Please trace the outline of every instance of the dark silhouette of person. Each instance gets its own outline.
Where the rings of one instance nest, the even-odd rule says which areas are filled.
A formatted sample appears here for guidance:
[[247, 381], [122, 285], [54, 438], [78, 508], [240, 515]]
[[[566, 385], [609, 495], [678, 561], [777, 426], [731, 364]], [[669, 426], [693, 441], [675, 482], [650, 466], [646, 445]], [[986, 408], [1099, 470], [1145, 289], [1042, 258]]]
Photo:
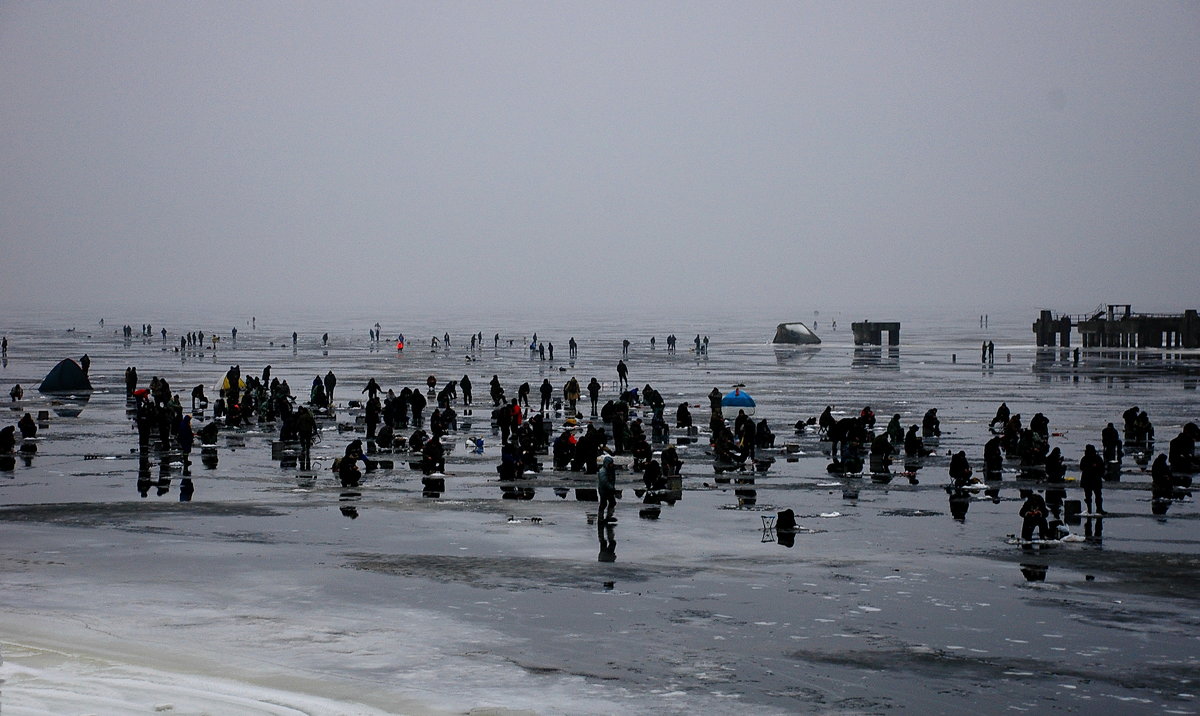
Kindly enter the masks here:
[[591, 406], [591, 415], [596, 417], [599, 394], [601, 389], [601, 385], [595, 377], [592, 377], [588, 384], [587, 389]]
[[623, 388], [628, 388], [628, 368], [623, 360], [619, 360], [617, 366], [617, 372], [620, 386]]
[[922, 429], [922, 437], [940, 437], [941, 433], [940, 428], [940, 420], [937, 414], [937, 408], [930, 408], [925, 414], [923, 418]]
[[330, 369], [324, 377], [324, 384], [326, 395], [331, 405], [332, 405], [334, 397], [334, 391], [337, 381], [335, 374]]
[[1094, 445], [1088, 444], [1085, 448], [1085, 453], [1079, 464], [1081, 486], [1084, 490], [1086, 506], [1089, 514], [1092, 514], [1093, 496], [1095, 497], [1095, 514], [1105, 515], [1102, 499], [1103, 481], [1106, 469], [1104, 459], [1098, 454]]
[[32, 438], [36, 437], [38, 427], [30, 413], [26, 412], [18, 422], [17, 427], [24, 438]]
[[1152, 498], [1156, 500], [1171, 500], [1174, 496], [1175, 480], [1169, 465], [1167, 455], [1160, 453], [1154, 462], [1151, 469], [1152, 481]]
[[616, 479], [615, 466], [611, 456], [605, 455], [601, 466], [597, 472], [597, 487], [599, 499], [598, 516], [598, 522], [609, 524], [615, 521], [614, 516], [616, 501]]
[[677, 427], [684, 428], [690, 428], [693, 424], [693, 419], [687, 402], [681, 402], [678, 407], [676, 417], [676, 421]]
[[301, 469], [307, 470], [311, 469], [311, 448], [318, 431], [315, 419], [308, 407], [301, 406], [295, 414], [293, 428], [300, 445], [300, 463]]
[[9, 425], [0, 430], [0, 453], [7, 454], [13, 452], [15, 445], [15, 435], [16, 427]]
[[80, 358], [80, 366], [85, 376], [88, 375], [91, 363], [90, 357], [86, 353]]
[[973, 472], [966, 455], [965, 451], [959, 451], [952, 456], [949, 467], [949, 474], [955, 487], [963, 487], [970, 482]]
[[543, 382], [539, 388], [541, 397], [539, 409], [540, 411], [544, 412], [549, 410], [551, 405], [551, 399], [553, 392], [553, 387], [548, 378], [544, 378]]
[[1104, 459], [1109, 462], [1118, 461], [1123, 457], [1122, 444], [1119, 433], [1111, 421], [1102, 431], [1102, 445], [1104, 453]]
[[356, 439], [347, 446], [338, 466], [338, 472], [342, 487], [353, 487], [358, 486], [361, 478], [361, 473], [357, 465], [358, 460], [366, 461], [363, 452], [362, 441]]
[[459, 382], [459, 386], [462, 390], [462, 393], [465, 406], [470, 406], [472, 403], [472, 386], [468, 375], [464, 375]]
[[1021, 540], [1027, 542], [1032, 540], [1036, 528], [1040, 540], [1047, 540], [1051, 538], [1050, 532], [1047, 520], [1048, 509], [1044, 497], [1036, 492], [1032, 492], [1023, 504], [1019, 511], [1019, 515], [1023, 518]]

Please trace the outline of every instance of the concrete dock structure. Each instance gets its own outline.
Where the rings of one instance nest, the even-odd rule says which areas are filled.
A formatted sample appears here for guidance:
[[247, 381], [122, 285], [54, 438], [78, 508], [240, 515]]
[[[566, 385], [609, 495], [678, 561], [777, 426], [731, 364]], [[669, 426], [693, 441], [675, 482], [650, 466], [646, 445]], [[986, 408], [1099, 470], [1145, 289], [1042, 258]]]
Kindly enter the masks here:
[[[1178, 314], [1153, 314], [1133, 313], [1131, 304], [1108, 304], [1073, 322], [1080, 334], [1082, 346], [1086, 348], [1107, 347], [1136, 348], [1200, 348], [1200, 316], [1194, 308]], [[1034, 322], [1033, 328], [1038, 346], [1056, 346], [1056, 338], [1062, 347], [1069, 347], [1073, 321], [1070, 316], [1054, 317], [1050, 311], [1043, 310], [1038, 320]]]
[[888, 335], [888, 345], [899, 345], [900, 322], [879, 322], [863, 321], [852, 323], [855, 345], [882, 345], [882, 335], [885, 331]]

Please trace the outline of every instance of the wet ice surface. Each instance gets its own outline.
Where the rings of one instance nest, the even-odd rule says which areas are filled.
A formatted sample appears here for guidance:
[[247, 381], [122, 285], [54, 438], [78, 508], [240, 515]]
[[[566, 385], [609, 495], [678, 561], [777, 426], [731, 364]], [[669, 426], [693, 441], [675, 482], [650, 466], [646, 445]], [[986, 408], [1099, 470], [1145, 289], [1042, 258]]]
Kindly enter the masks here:
[[[645, 335], [629, 335], [631, 384], [653, 384], [672, 406], [687, 399], [699, 424], [706, 422], [708, 390], [744, 382], [782, 443], [800, 446], [792, 462], [781, 454], [765, 473], [718, 480], [700, 445], [683, 445], [684, 496], [654, 520], [639, 519], [632, 476], [621, 473], [615, 563], [598, 562], [600, 531], [586, 519], [597, 507], [554, 488], [592, 487], [594, 477], [549, 471], [527, 482], [532, 500], [505, 500], [495, 474], [498, 452], [481, 400], [492, 373], [509, 389], [549, 376], [557, 391], [570, 375], [612, 382], [623, 332], [602, 320], [536, 328], [555, 343], [555, 362], [530, 360], [519, 331], [481, 320], [487, 346], [471, 364], [452, 320], [404, 327], [410, 346], [399, 356], [387, 341], [373, 351], [364, 338], [371, 320], [240, 325], [236, 347], [225, 334], [218, 352], [181, 358], [177, 338], [123, 343], [107, 329], [66, 333], [70, 318], [5, 327], [11, 346], [0, 385], [24, 384], [27, 411], [52, 408], [33, 388], [59, 358], [89, 353], [97, 392], [74, 419], [52, 412], [32, 460], [0, 474], [2, 696], [5, 713], [245, 712], [282, 713], [460, 712], [491, 707], [551, 713], [674, 712], [877, 712], [895, 709], [1011, 711], [1117, 709], [1125, 713], [1194, 713], [1197, 677], [1197, 510], [1191, 501], [1173, 505], [1164, 519], [1150, 515], [1148, 476], [1127, 456], [1121, 482], [1105, 485], [1107, 518], [1072, 528], [1090, 540], [1030, 551], [1005, 542], [1019, 527], [1019, 494], [1012, 465], [996, 501], [978, 492], [963, 523], [951, 520], [945, 492], [947, 451], [965, 449], [978, 468], [989, 421], [1001, 399], [1027, 420], [1041, 410], [1070, 464], [1131, 404], [1149, 411], [1163, 450], [1184, 421], [1197, 420], [1196, 355], [1085, 356], [1078, 369], [1058, 353], [1032, 349], [1031, 317], [1017, 315], [981, 334], [976, 316], [922, 321], [904, 316], [900, 349], [854, 349], [847, 316], [835, 333], [819, 318], [820, 347], [776, 349], [764, 342], [783, 315], [754, 324], [662, 325], [653, 353]], [[179, 502], [180, 471], [155, 459], [154, 477], [170, 481], [137, 494], [136, 435], [125, 415], [122, 370], [167, 377], [186, 405], [191, 385], [214, 385], [233, 362], [254, 375], [267, 363], [299, 393], [331, 367], [338, 376], [339, 423], [354, 422], [347, 405], [372, 375], [387, 389], [472, 376], [478, 408], [457, 435], [442, 496], [424, 497], [419, 476], [397, 455], [395, 469], [369, 473], [360, 489], [342, 490], [326, 469], [310, 478], [271, 460], [271, 428], [223, 432], [215, 469], [204, 468], [193, 451], [193, 501]], [[944, 432], [937, 456], [926, 459], [915, 484], [829, 476], [825, 443], [792, 435], [791, 425], [830, 404], [847, 416], [870, 403], [882, 422], [898, 411], [907, 426], [936, 405]], [[762, 517], [793, 508], [802, 528], [789, 548], [764, 529]], [[325, 467], [353, 436], [328, 424], [314, 454]], [[713, 339], [707, 359], [686, 352], [697, 329]], [[981, 368], [977, 346], [985, 336], [996, 342], [996, 364]], [[450, 329], [451, 350], [429, 353], [428, 336]], [[474, 434], [488, 441], [484, 456], [472, 456], [463, 445]], [[572, 332], [582, 344], [574, 367], [564, 360]], [[666, 332], [680, 335], [679, 354], [665, 353]], [[1031, 567], [1045, 567], [1044, 581], [1026, 581]], [[499, 350], [490, 348], [495, 330], [507, 337]], [[293, 351], [290, 331], [305, 333]], [[315, 336], [332, 334], [326, 351]]]

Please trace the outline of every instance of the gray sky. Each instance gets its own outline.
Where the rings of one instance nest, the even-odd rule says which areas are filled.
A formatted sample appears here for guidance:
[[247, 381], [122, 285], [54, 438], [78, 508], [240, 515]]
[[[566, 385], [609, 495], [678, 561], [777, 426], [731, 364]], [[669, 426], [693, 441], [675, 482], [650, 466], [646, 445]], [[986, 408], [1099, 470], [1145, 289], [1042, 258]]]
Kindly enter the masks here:
[[4, 303], [67, 306], [120, 302], [269, 307], [286, 302], [419, 309], [558, 305], [716, 308], [768, 303], [782, 320], [806, 317], [811, 309], [875, 305], [1040, 306], [1076, 312], [1104, 301], [1130, 301], [1145, 310], [1196, 307], [1200, 197], [1200, 4], [1193, 2], [498, 2], [3, 2], [0, 6], [0, 295]]

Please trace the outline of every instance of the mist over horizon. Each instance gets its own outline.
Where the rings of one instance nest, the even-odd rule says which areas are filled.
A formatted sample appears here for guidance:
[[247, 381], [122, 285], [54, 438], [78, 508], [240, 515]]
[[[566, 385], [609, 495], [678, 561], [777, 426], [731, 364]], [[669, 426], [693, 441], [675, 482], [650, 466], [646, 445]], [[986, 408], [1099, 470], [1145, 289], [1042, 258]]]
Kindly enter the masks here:
[[1179, 311], [1200, 304], [1195, 282], [1200, 202], [1200, 6], [1193, 3], [919, 4], [659, 2], [639, 4], [543, 3], [117, 3], [4, 3], [0, 12], [0, 227], [5, 305], [93, 312], [123, 307], [251, 315], [277, 311], [544, 316], [607, 311], [641, 315], [758, 311], [776, 321], [810, 320], [814, 312], [938, 308], [956, 312], [1082, 313], [1103, 302], [1132, 303], [1136, 311]]

